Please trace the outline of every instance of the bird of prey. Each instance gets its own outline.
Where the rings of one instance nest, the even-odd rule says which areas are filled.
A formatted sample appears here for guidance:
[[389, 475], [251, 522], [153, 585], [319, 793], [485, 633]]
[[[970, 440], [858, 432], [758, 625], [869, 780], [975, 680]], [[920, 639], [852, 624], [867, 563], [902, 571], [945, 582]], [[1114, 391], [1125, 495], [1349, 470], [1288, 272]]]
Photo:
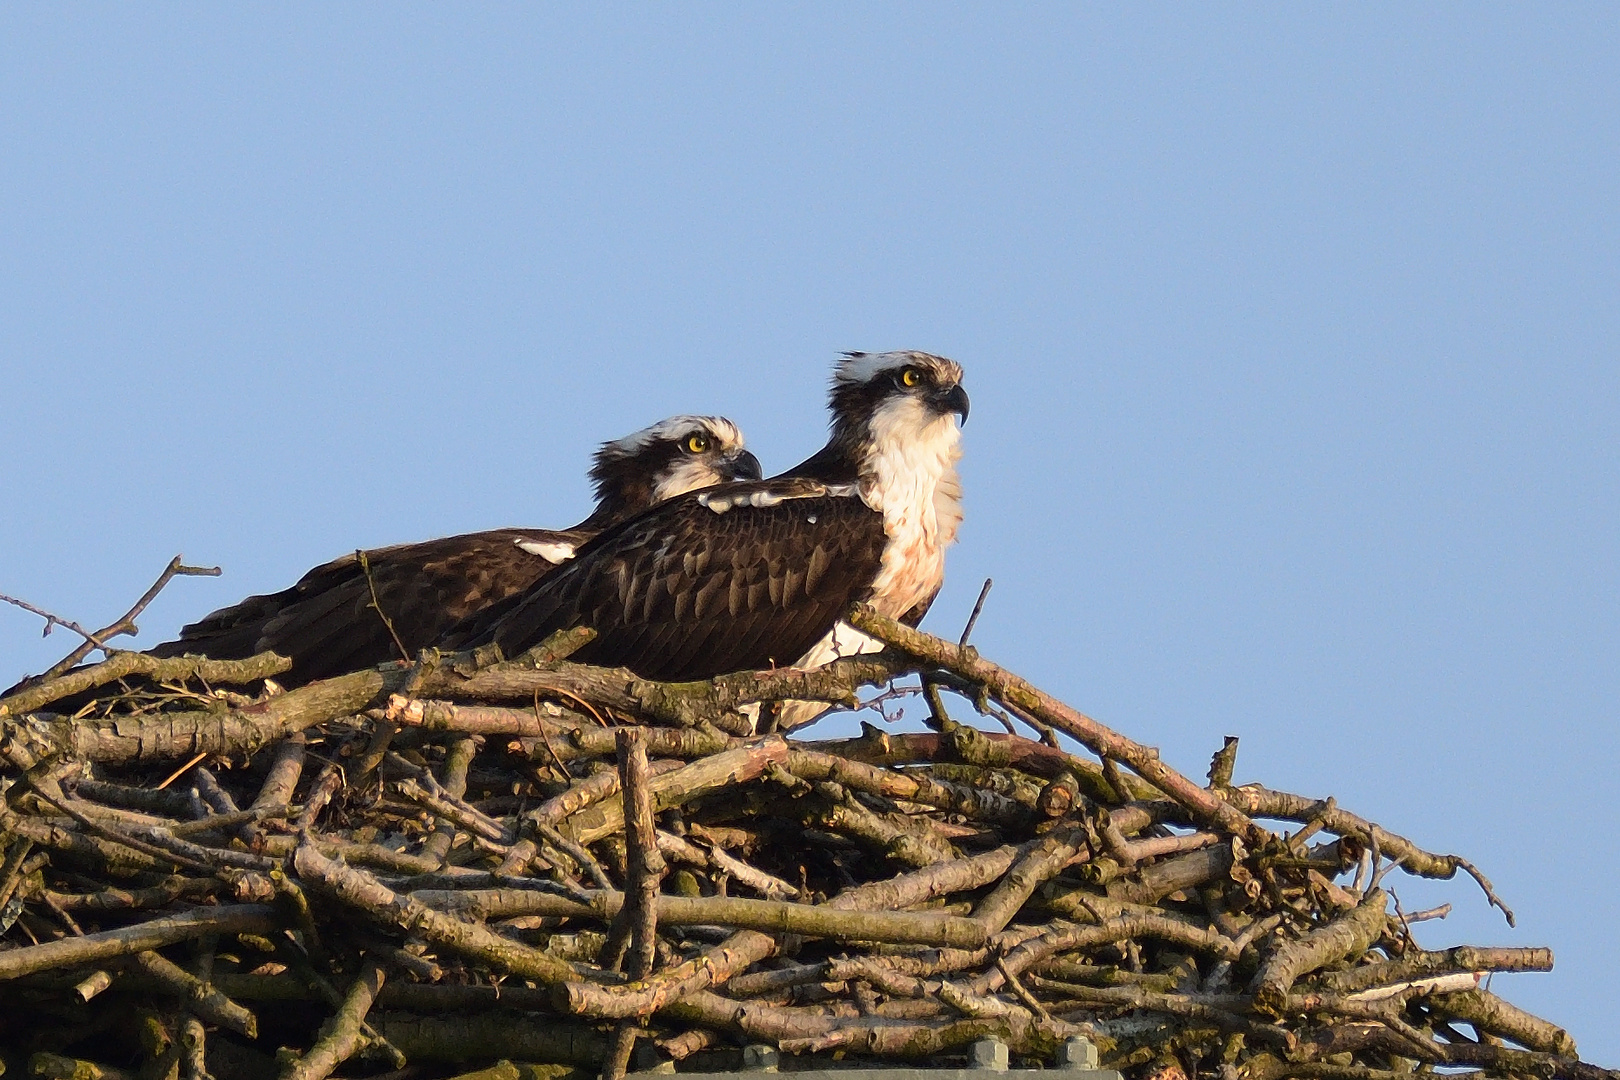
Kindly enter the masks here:
[[523, 591], [574, 556], [576, 548], [598, 533], [660, 502], [691, 491], [733, 481], [760, 479], [761, 468], [736, 425], [722, 417], [684, 415], [672, 417], [599, 448], [590, 471], [597, 499], [595, 511], [577, 525], [561, 530], [506, 528], [357, 552], [313, 568], [291, 587], [272, 594], [253, 596], [183, 628], [179, 638], [150, 650], [157, 656], [200, 654], [216, 659], [241, 658], [269, 649], [293, 659], [293, 668], [277, 680], [290, 687], [407, 656], [430, 644], [460, 619]]
[[823, 449], [778, 477], [683, 495], [606, 531], [581, 550], [576, 559], [507, 604], [497, 617], [473, 617], [443, 643], [462, 647], [492, 641], [512, 656], [560, 629], [589, 625], [598, 635], [571, 658], [580, 662], [624, 666], [646, 678], [682, 681], [771, 666], [816, 667], [840, 655], [874, 650], [876, 643], [839, 620], [852, 601], [866, 601], [886, 615], [916, 624], [943, 583], [945, 549], [955, 538], [962, 516], [957, 468], [960, 434], [955, 415], [965, 421], [970, 407], [959, 364], [939, 356], [910, 352], [846, 353], [835, 369], [830, 393], [831, 434]]

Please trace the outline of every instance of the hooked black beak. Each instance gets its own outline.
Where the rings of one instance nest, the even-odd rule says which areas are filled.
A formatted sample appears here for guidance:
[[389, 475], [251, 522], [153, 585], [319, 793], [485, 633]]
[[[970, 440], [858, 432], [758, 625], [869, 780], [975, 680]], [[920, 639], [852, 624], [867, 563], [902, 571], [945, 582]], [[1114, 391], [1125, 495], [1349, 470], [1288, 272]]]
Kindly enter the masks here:
[[960, 416], [964, 426], [968, 418], [970, 405], [969, 398], [964, 388], [959, 384], [946, 389], [937, 391], [931, 396], [934, 407], [942, 414], [954, 412]]
[[746, 450], [742, 450], [726, 461], [728, 480], [762, 480], [762, 465], [754, 454]]

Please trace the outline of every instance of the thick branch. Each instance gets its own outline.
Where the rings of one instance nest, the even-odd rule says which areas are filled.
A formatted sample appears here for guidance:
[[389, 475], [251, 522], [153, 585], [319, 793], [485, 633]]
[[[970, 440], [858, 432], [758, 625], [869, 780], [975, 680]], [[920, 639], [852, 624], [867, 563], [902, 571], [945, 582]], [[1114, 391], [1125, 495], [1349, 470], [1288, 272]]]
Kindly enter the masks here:
[[200, 754], [228, 756], [251, 753], [302, 729], [361, 711], [392, 682], [402, 679], [401, 672], [364, 671], [313, 683], [254, 704], [226, 711], [186, 711], [131, 718], [46, 721], [37, 717], [0, 718], [0, 753], [15, 762], [20, 754], [36, 760], [53, 755], [107, 764], [190, 758]]
[[195, 677], [211, 684], [244, 685], [285, 672], [291, 668], [291, 660], [268, 651], [242, 660], [212, 660], [202, 657], [159, 658], [144, 653], [117, 651], [101, 663], [76, 669], [49, 681], [34, 684], [0, 701], [0, 715], [18, 716], [37, 710], [54, 701], [137, 674], [159, 682], [171, 682]]
[[1157, 750], [1134, 742], [1032, 686], [1019, 677], [980, 657], [977, 650], [927, 635], [879, 614], [868, 605], [856, 604], [846, 617], [852, 626], [907, 653], [944, 668], [985, 687], [997, 699], [1024, 710], [1073, 737], [1100, 756], [1120, 761], [1188, 809], [1198, 820], [1216, 824], [1257, 846], [1269, 838], [1267, 833], [1243, 813], [1206, 788], [1201, 787], [1161, 761]]
[[[657, 898], [659, 923], [674, 925], [719, 925], [824, 938], [838, 941], [928, 945], [973, 948], [982, 944], [987, 936], [982, 925], [968, 918], [927, 913], [840, 910], [829, 905], [812, 905], [729, 897], [689, 897], [661, 894]], [[615, 891], [593, 891], [585, 903], [544, 892], [516, 889], [453, 891], [418, 890], [411, 898], [440, 910], [478, 919], [508, 918], [521, 915], [546, 915], [611, 920], [623, 906], [623, 894]]]
[[1325, 973], [1316, 980], [1323, 988], [1343, 993], [1350, 993], [1434, 975], [1458, 972], [1544, 972], [1554, 970], [1553, 951], [1544, 947], [1518, 948], [1460, 946], [1439, 951], [1418, 951], [1390, 961], [1363, 965], [1343, 971]]
[[656, 941], [659, 886], [667, 867], [658, 847], [646, 750], [639, 728], [618, 730], [619, 770], [623, 792], [621, 808], [624, 817], [627, 868], [625, 902], [620, 918], [629, 926], [630, 946], [625, 971], [633, 979], [644, 979], [651, 973]]
[[231, 905], [193, 909], [186, 913], [83, 936], [67, 938], [0, 952], [0, 980], [9, 980], [38, 972], [88, 964], [134, 953], [146, 952], [176, 943], [209, 935], [269, 933], [280, 924], [272, 907], [258, 905]]
[[465, 677], [447, 668], [436, 669], [421, 682], [419, 695], [447, 694], [484, 701], [532, 701], [536, 695], [577, 699], [652, 722], [691, 728], [704, 720], [724, 728], [737, 726], [739, 706], [765, 701], [787, 699], [812, 700], [854, 706], [860, 687], [882, 683], [910, 669], [911, 665], [895, 657], [873, 656], [841, 660], [812, 671], [789, 668], [732, 674], [690, 683], [663, 683], [642, 679], [625, 669], [560, 662], [540, 668], [503, 663]]
[[1433, 994], [1427, 997], [1427, 1003], [1442, 1014], [1469, 1023], [1477, 1030], [1510, 1039], [1534, 1051], [1550, 1053], [1572, 1058], [1578, 1055], [1574, 1039], [1563, 1029], [1518, 1008], [1485, 990], [1477, 989]]

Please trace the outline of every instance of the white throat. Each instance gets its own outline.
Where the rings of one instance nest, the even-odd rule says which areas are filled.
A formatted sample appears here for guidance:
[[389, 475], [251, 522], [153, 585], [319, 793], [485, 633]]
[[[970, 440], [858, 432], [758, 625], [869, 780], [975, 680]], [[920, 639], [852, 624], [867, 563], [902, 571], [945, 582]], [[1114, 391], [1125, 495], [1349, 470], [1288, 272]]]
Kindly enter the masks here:
[[952, 414], [939, 414], [914, 397], [902, 396], [885, 401], [874, 413], [870, 427], [871, 444], [859, 469], [861, 498], [882, 515], [889, 540], [880, 572], [873, 586], [873, 603], [885, 614], [897, 618], [938, 591], [944, 577], [944, 549], [954, 541], [962, 518], [960, 484], [955, 465], [960, 456], [960, 432]]

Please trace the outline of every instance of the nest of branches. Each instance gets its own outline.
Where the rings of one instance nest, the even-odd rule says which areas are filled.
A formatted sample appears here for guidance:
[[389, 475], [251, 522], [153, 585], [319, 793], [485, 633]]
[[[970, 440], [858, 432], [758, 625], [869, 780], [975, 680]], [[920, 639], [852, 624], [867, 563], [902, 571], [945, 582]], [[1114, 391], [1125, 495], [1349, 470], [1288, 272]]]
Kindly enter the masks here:
[[[1512, 920], [1484, 877], [1460, 856], [1436, 854], [1326, 800], [1231, 782], [1237, 741], [1227, 740], [1203, 784], [975, 652], [856, 608], [849, 621], [890, 648], [812, 672], [776, 670], [670, 685], [566, 660], [590, 631], [567, 632], [512, 662], [490, 655], [433, 656], [280, 692], [272, 680], [287, 661], [270, 655], [230, 662], [117, 653], [0, 699], [4, 802], [0, 825], [0, 1040], [8, 1067], [43, 1077], [516, 1077], [734, 1069], [745, 1046], [777, 1047], [785, 1069], [872, 1064], [959, 1065], [976, 1039], [1004, 1040], [1019, 1065], [1042, 1066], [1078, 1035], [1129, 1076], [1388, 1080], [1420, 1073], [1589, 1080], [1620, 1075], [1582, 1062], [1568, 1034], [1489, 992], [1490, 972], [1550, 970], [1547, 948], [1422, 948], [1413, 926], [1444, 912], [1403, 913], [1384, 887], [1390, 872], [1449, 880], [1462, 871]], [[753, 733], [753, 710], [787, 699], [853, 707], [874, 687], [926, 700], [932, 731], [815, 742]]]

